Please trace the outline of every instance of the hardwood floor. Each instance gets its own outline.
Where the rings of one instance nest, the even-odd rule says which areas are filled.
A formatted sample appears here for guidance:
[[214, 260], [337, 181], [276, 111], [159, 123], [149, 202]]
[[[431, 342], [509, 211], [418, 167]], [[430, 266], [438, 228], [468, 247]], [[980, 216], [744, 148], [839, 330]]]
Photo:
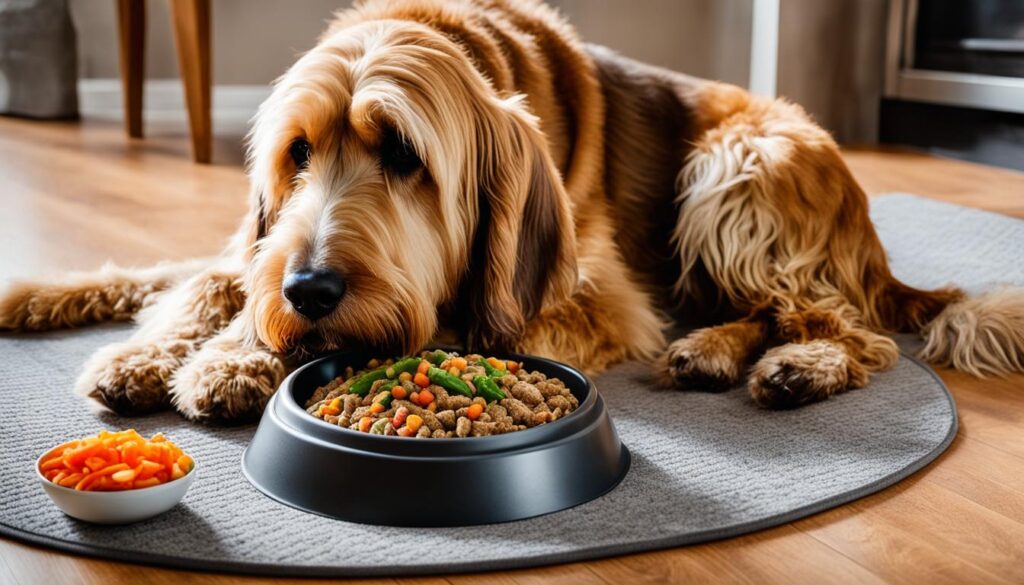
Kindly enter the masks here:
[[[467, 584], [481, 581], [515, 584], [571, 583], [608, 584], [690, 581], [777, 582], [833, 582], [1024, 583], [1024, 376], [982, 381], [953, 371], [940, 371], [960, 406], [961, 430], [952, 447], [939, 460], [907, 480], [874, 496], [774, 529], [720, 542], [554, 567], [481, 575], [356, 581], [360, 583]], [[127, 141], [116, 123], [41, 123], [0, 117], [0, 285], [12, 276], [38, 275], [50, 270], [89, 269], [108, 258], [127, 264], [215, 253], [229, 234], [245, 203], [246, 181], [240, 167], [242, 153], [237, 139], [221, 139], [214, 144], [214, 165], [193, 165], [186, 134], [154, 131], [143, 141]], [[894, 150], [851, 149], [845, 158], [869, 194], [903, 190], [1024, 218], [1024, 174]], [[320, 582], [313, 580], [275, 580], [171, 570], [77, 557], [0, 539], [0, 583], [221, 583]]]

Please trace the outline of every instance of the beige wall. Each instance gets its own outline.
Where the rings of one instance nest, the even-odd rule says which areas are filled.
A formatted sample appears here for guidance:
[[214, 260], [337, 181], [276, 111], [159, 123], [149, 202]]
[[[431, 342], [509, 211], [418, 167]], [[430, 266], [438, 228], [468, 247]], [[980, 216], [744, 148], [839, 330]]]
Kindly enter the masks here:
[[[632, 57], [701, 76], [717, 78], [745, 85], [749, 74], [750, 0], [550, 0], [577, 26], [585, 40], [607, 45]], [[285, 71], [298, 53], [310, 48], [332, 12], [349, 4], [344, 0], [213, 0], [213, 72], [215, 84], [266, 84]], [[118, 74], [116, 25], [113, 0], [78, 0], [70, 3], [79, 38], [81, 75], [85, 78], [115, 78]], [[148, 0], [147, 69], [148, 78], [171, 78], [177, 75], [172, 34], [165, 0]]]
[[779, 32], [780, 38], [778, 61], [778, 93], [802, 105], [842, 143], [872, 143], [877, 141], [879, 109], [883, 74], [886, 21], [888, 0], [784, 0], [781, 4]]

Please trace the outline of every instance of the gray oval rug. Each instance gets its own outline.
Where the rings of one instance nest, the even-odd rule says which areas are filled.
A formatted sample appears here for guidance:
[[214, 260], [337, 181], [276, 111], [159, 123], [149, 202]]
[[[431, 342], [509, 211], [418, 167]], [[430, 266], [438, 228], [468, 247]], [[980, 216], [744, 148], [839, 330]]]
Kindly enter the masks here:
[[[172, 412], [133, 420], [93, 415], [69, 390], [80, 365], [97, 346], [126, 337], [126, 327], [109, 326], [82, 331], [20, 336], [0, 336], [0, 461], [0, 534], [67, 551], [109, 558], [199, 569], [300, 576], [398, 575], [522, 568], [681, 545], [734, 536], [795, 520], [883, 489], [912, 474], [939, 455], [953, 440], [957, 426], [955, 406], [943, 384], [928, 367], [905, 356], [893, 370], [876, 375], [869, 386], [796, 411], [772, 412], [756, 409], [741, 388], [721, 394], [663, 393], [648, 388], [645, 368], [635, 364], [621, 365], [596, 379], [622, 438], [633, 454], [633, 467], [618, 488], [596, 501], [544, 517], [501, 525], [443, 529], [408, 529], [350, 524], [306, 514], [270, 500], [252, 488], [240, 473], [239, 458], [256, 427], [227, 429], [189, 425]], [[130, 425], [147, 435], [162, 430], [198, 459], [200, 475], [181, 505], [162, 516], [130, 527], [100, 527], [67, 518], [49, 502], [36, 480], [32, 464], [40, 453], [64, 439]], [[871, 213], [898, 277], [913, 286], [932, 287], [951, 281], [975, 291], [995, 283], [1024, 284], [1019, 252], [1024, 246], [1024, 221], [905, 195], [874, 199]]]
[[[239, 459], [255, 428], [215, 428], [192, 425], [172, 413], [129, 419], [93, 414], [69, 390], [82, 361], [99, 345], [125, 338], [128, 328], [109, 326], [82, 331], [0, 337], [0, 409], [3, 419], [0, 534], [76, 553], [185, 568], [287, 575], [396, 575], [520, 568], [680, 545], [732, 536], [780, 524], [847, 502], [891, 485], [929, 463], [948, 446], [956, 432], [956, 410], [944, 386], [928, 367], [904, 357], [894, 369], [876, 376], [869, 387], [797, 411], [771, 412], [756, 408], [741, 388], [720, 394], [663, 392], [647, 387], [648, 370], [634, 363], [617, 367], [596, 379], [622, 438], [633, 454], [632, 469], [617, 489], [597, 500], [556, 514], [513, 523], [466, 528], [412, 529], [351, 524], [304, 513], [280, 504], [257, 492], [240, 474]], [[35, 457], [66, 438], [91, 434], [102, 428], [134, 427], [146, 435], [162, 430], [197, 459], [199, 476], [182, 503], [167, 514], [136, 525], [118, 528], [91, 525], [64, 516], [45, 496], [32, 469]]]

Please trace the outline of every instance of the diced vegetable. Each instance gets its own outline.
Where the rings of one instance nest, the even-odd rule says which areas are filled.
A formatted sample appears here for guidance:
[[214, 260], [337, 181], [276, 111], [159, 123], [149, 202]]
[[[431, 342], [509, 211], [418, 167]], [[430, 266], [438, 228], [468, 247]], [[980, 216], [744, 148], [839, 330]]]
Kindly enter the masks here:
[[[160, 484], [183, 476], [194, 468], [194, 461], [159, 432], [147, 441], [133, 429], [116, 432], [102, 431], [95, 436], [69, 442], [52, 450], [40, 464], [40, 470], [48, 480], [63, 486], [79, 490], [115, 490], [136, 489]], [[170, 473], [172, 464], [178, 468], [178, 474]]]
[[388, 367], [382, 366], [368, 372], [359, 377], [349, 388], [349, 393], [365, 396], [371, 388], [375, 381], [388, 378], [387, 371]]
[[[431, 379], [428, 375], [418, 371], [414, 378], [414, 383], [422, 388], [425, 388], [430, 385]], [[435, 368], [432, 367], [427, 371], [434, 370], [440, 371]]]
[[429, 368], [428, 373], [429, 381], [434, 383], [442, 387], [446, 390], [471, 397], [473, 396], [472, 392], [467, 383], [458, 377], [438, 368]]
[[478, 403], [474, 403], [468, 407], [466, 416], [471, 420], [476, 420], [480, 417], [484, 410], [484, 406]]
[[405, 424], [406, 428], [411, 428], [413, 433], [417, 432], [424, 422], [422, 417], [414, 414], [410, 414], [406, 419], [406, 423]]
[[473, 382], [477, 389], [477, 394], [483, 397], [488, 403], [506, 398], [505, 392], [499, 388], [493, 380], [486, 376], [474, 376]]
[[449, 355], [445, 352], [441, 350], [435, 350], [432, 355], [426, 358], [428, 360], [435, 366], [439, 366], [445, 360], [449, 359]]

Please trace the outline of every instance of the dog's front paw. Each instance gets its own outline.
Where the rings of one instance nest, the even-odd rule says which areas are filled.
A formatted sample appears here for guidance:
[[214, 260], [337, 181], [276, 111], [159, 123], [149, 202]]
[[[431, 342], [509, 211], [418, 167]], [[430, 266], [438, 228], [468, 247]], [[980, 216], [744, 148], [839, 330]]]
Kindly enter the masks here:
[[698, 330], [683, 338], [678, 339], [669, 345], [663, 357], [663, 368], [670, 385], [678, 389], [718, 392], [726, 390], [737, 384], [743, 371], [744, 357], [739, 355], [725, 341], [718, 339], [712, 330]]
[[158, 342], [148, 343], [129, 342], [112, 344], [97, 351], [86, 364], [75, 385], [75, 392], [93, 399], [119, 414], [126, 415], [140, 414], [164, 408], [168, 403], [168, 381], [193, 346], [187, 341], [173, 339]]
[[832, 395], [849, 389], [863, 387], [868, 382], [868, 371], [850, 356], [841, 345], [827, 340], [816, 340], [803, 344], [791, 343], [769, 350], [754, 367], [749, 383], [750, 394], [757, 404], [764, 407], [779, 409], [791, 408], [826, 399]]
[[286, 374], [284, 362], [273, 354], [263, 349], [245, 349], [235, 344], [219, 344], [212, 341], [200, 349], [175, 375], [171, 388], [172, 402], [180, 413], [193, 420], [232, 422], [244, 422], [258, 418], [266, 404]]

